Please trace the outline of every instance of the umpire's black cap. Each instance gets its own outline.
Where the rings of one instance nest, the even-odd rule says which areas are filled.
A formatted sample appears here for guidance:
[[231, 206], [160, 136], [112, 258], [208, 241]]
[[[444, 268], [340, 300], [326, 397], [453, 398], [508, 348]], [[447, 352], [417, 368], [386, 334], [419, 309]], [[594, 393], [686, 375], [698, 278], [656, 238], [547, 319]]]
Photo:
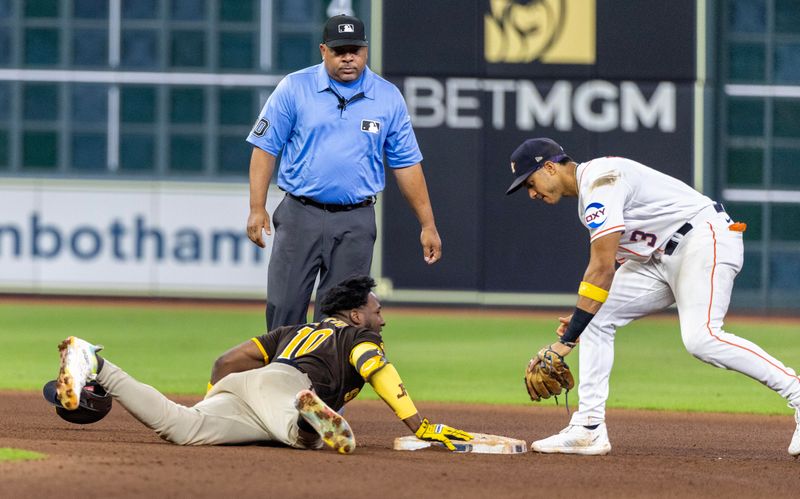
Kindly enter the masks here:
[[332, 48], [344, 46], [368, 46], [364, 23], [357, 17], [341, 14], [330, 18], [326, 22], [323, 32], [323, 43]]
[[511, 155], [511, 170], [515, 177], [514, 180], [506, 192], [507, 195], [517, 191], [523, 184], [529, 176], [543, 166], [546, 161], [558, 162], [564, 159], [571, 159], [560, 145], [551, 139], [547, 138], [532, 138], [524, 141]]

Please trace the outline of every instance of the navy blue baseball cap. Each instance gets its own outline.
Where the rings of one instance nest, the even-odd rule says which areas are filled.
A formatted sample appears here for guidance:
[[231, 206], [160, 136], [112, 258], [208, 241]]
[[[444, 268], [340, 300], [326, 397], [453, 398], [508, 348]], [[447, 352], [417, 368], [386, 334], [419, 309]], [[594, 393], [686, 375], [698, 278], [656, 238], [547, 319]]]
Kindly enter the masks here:
[[368, 46], [364, 23], [357, 17], [341, 14], [329, 18], [326, 23], [323, 32], [323, 43], [332, 48], [344, 46]]
[[532, 174], [543, 166], [547, 161], [558, 162], [564, 159], [571, 159], [564, 151], [560, 145], [551, 139], [547, 138], [535, 138], [526, 140], [511, 154], [511, 169], [515, 178], [505, 194], [511, 194], [519, 189], [528, 178]]
[[55, 406], [56, 415], [69, 422], [77, 424], [90, 424], [101, 420], [109, 413], [112, 407], [112, 398], [98, 382], [94, 381], [90, 381], [82, 388], [79, 400], [79, 406], [73, 410], [68, 410], [63, 406], [58, 398], [57, 391], [57, 380], [51, 380], [43, 386], [43, 396], [49, 403]]

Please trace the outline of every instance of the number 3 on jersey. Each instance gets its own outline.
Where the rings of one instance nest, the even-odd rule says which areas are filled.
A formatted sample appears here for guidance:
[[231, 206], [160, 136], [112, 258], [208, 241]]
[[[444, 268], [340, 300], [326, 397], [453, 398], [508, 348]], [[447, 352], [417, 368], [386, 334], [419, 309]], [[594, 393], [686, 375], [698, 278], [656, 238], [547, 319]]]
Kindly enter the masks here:
[[333, 330], [328, 328], [316, 330], [314, 328], [306, 326], [298, 331], [295, 336], [291, 341], [284, 349], [278, 357], [278, 359], [293, 359], [311, 352], [320, 346], [327, 338], [333, 334]]

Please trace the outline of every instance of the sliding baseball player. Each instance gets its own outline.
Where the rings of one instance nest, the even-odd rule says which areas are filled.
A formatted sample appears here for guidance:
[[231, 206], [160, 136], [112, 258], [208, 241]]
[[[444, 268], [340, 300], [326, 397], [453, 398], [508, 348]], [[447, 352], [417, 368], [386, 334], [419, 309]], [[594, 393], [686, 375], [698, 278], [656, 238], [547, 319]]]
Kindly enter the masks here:
[[328, 317], [320, 322], [281, 327], [236, 346], [218, 358], [212, 370], [210, 388], [204, 399], [192, 407], [185, 407], [169, 400], [154, 388], [136, 380], [115, 365], [96, 354], [101, 348], [75, 337], [69, 337], [59, 345], [61, 361], [54, 397], [66, 411], [80, 410], [87, 381], [93, 380], [137, 419], [167, 441], [182, 445], [216, 445], [275, 441], [294, 448], [319, 449], [324, 443], [341, 453], [351, 453], [355, 448], [355, 439], [349, 425], [337, 411], [356, 396], [367, 381], [419, 439], [442, 444], [450, 450], [457, 450], [451, 440], [472, 440], [472, 435], [443, 424], [434, 424], [419, 414], [395, 368], [385, 357], [381, 332], [384, 325], [380, 302], [372, 290], [376, 283], [368, 276], [357, 276], [341, 282], [321, 298], [322, 313]]

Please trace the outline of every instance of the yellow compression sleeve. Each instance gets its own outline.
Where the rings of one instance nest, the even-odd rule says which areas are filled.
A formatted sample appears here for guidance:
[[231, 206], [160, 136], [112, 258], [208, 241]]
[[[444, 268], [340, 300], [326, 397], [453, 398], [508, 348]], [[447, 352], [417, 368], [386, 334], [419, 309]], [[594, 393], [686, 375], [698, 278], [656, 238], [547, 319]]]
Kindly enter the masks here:
[[381, 347], [374, 343], [364, 342], [355, 346], [350, 353], [349, 361], [366, 381], [370, 383], [375, 391], [394, 411], [401, 420], [412, 416], [418, 412], [405, 389], [402, 381], [393, 365], [387, 362]]
[[375, 391], [394, 411], [398, 417], [402, 420], [412, 416], [418, 412], [413, 402], [406, 391], [402, 381], [398, 373], [392, 364], [387, 363], [383, 368], [372, 374], [369, 382]]
[[585, 281], [581, 281], [578, 292], [579, 295], [601, 303], [605, 302], [608, 296], [609, 292], [595, 285]]

